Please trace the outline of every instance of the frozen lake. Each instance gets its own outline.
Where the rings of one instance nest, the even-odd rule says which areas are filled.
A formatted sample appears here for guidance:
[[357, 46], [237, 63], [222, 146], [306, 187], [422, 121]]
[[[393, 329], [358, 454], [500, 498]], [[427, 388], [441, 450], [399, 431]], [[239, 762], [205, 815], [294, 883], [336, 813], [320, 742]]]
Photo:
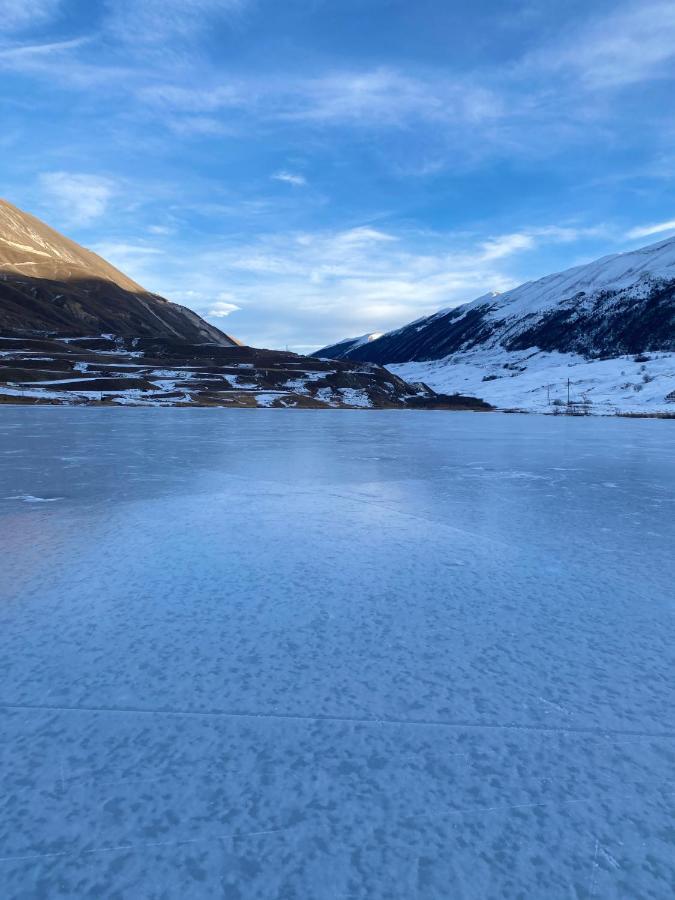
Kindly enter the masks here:
[[675, 565], [675, 430], [670, 422], [437, 413], [48, 408], [0, 408], [0, 897], [4, 898], [383, 898], [670, 898], [675, 890]]

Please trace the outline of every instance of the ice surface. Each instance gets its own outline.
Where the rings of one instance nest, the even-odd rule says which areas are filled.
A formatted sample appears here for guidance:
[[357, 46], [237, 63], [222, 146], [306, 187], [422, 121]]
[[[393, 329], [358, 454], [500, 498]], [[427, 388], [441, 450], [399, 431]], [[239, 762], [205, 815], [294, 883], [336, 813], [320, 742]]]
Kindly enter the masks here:
[[670, 422], [409, 412], [42, 408], [3, 408], [0, 417], [0, 898], [563, 898], [671, 898], [675, 881], [675, 726], [674, 649], [675, 432]]

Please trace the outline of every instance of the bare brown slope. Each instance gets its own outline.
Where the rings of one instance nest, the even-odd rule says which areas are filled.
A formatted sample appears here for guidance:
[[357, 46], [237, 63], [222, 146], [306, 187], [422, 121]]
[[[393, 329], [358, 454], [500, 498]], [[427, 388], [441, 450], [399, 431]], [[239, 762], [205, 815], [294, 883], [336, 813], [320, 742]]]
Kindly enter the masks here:
[[225, 346], [237, 345], [236, 341], [202, 319], [194, 312], [149, 292], [97, 255], [60, 234], [33, 216], [20, 210], [6, 201], [0, 200], [0, 329], [28, 331], [52, 331], [73, 336], [111, 333], [122, 336], [164, 337], [184, 340], [191, 343], [212, 342]]
[[0, 336], [0, 403], [43, 403], [100, 405], [313, 408], [487, 410], [491, 407], [474, 397], [439, 395], [422, 384], [411, 385], [381, 367], [348, 361], [335, 362], [299, 356], [288, 352], [200, 343], [195, 345], [164, 338], [67, 338], [23, 336]]

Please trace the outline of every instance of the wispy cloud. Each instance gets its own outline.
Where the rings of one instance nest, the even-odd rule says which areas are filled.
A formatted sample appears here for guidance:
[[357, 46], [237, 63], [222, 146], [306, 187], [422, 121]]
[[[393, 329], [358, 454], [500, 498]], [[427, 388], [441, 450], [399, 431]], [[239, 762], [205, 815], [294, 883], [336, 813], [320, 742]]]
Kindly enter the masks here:
[[32, 59], [37, 59], [65, 53], [83, 46], [91, 40], [86, 37], [76, 39], [56, 42], [10, 46], [0, 49], [0, 62], [5, 61], [9, 63], [16, 62], [28, 62]]
[[481, 122], [499, 117], [503, 109], [498, 96], [486, 88], [448, 77], [427, 79], [410, 75], [386, 67], [358, 72], [341, 72], [309, 79], [295, 85], [289, 85], [288, 95], [279, 97], [278, 114], [288, 119], [322, 122], [399, 125], [412, 120], [456, 121]]
[[108, 32], [123, 42], [160, 45], [169, 38], [175, 37], [182, 39], [196, 35], [210, 27], [214, 20], [228, 18], [243, 11], [251, 0], [107, 0], [107, 15], [105, 26]]
[[131, 69], [103, 63], [95, 57], [87, 60], [81, 51], [94, 44], [95, 38], [89, 34], [73, 39], [36, 43], [7, 45], [0, 48], [0, 70], [37, 78], [48, 83], [52, 88], [57, 86], [91, 94], [94, 89], [105, 89], [106, 95], [123, 92], [139, 75]]
[[604, 118], [589, 111], [587, 97], [571, 96], [563, 82], [553, 85], [550, 62], [532, 63], [498, 73], [488, 68], [458, 75], [442, 68], [405, 71], [394, 67], [347, 69], [281, 77], [248, 72], [220, 79], [211, 74], [189, 85], [184, 77], [180, 83], [144, 83], [137, 93], [138, 100], [153, 111], [159, 123], [175, 132], [190, 133], [191, 123], [203, 116], [214, 135], [221, 129], [242, 135], [259, 133], [261, 124], [279, 135], [305, 129], [309, 141], [325, 130], [342, 136], [355, 130], [374, 135], [393, 131], [406, 146], [394, 145], [381, 155], [384, 163], [400, 177], [436, 177], [450, 168], [473, 167], [488, 158], [542, 158], [560, 153], [562, 149], [601, 134]]
[[592, 18], [586, 26], [568, 33], [558, 45], [543, 47], [530, 57], [529, 61], [543, 70], [565, 70], [574, 73], [590, 86], [596, 88], [616, 87], [635, 83], [672, 73], [672, 64], [675, 59], [675, 5], [669, 0], [637, 1], [616, 6], [609, 14]]
[[[187, 303], [204, 315], [218, 319], [235, 312], [237, 337], [260, 346], [292, 346], [307, 349], [307, 339], [313, 339], [315, 348], [338, 338], [367, 331], [388, 329], [444, 307], [458, 305], [488, 291], [503, 291], [525, 279], [514, 276], [514, 259], [541, 246], [572, 240], [584, 230], [554, 226], [530, 228], [484, 240], [462, 236], [400, 232], [364, 225], [339, 230], [299, 231], [264, 235], [254, 240], [236, 240], [205, 248], [184, 260], [168, 251], [153, 275], [144, 272], [145, 286], [175, 300]], [[224, 283], [231, 288], [225, 293], [221, 290]]]
[[370, 128], [401, 127], [413, 121], [480, 124], [497, 120], [504, 112], [499, 96], [487, 88], [454, 80], [444, 76], [421, 78], [389, 69], [378, 68], [373, 70], [336, 72], [328, 75], [266, 79], [253, 76], [231, 80], [224, 84], [200, 85], [194, 88], [170, 84], [145, 86], [139, 93], [141, 99], [157, 108], [174, 113], [182, 112], [189, 116], [199, 112], [212, 114], [237, 110], [249, 117], [280, 123], [301, 122], [335, 126], [346, 125]]
[[644, 226], [633, 227], [625, 236], [629, 239], [637, 239], [644, 238], [663, 233], [675, 230], [675, 219]]
[[61, 6], [61, 0], [0, 0], [0, 35], [4, 32], [12, 32], [27, 29], [42, 24], [52, 18], [59, 10]]
[[115, 193], [115, 185], [110, 179], [95, 175], [57, 171], [44, 173], [40, 177], [40, 185], [47, 200], [57, 207], [67, 222], [74, 225], [87, 225], [105, 214]]
[[536, 243], [532, 234], [520, 233], [514, 233], [501, 236], [497, 238], [488, 240], [482, 244], [480, 256], [485, 261], [500, 259], [511, 255], [515, 252], [523, 250], [532, 249]]
[[307, 180], [304, 175], [291, 173], [287, 171], [280, 171], [271, 176], [273, 180], [275, 180], [289, 184], [295, 187], [301, 187], [307, 185]]
[[522, 251], [531, 250], [542, 244], [563, 244], [576, 241], [582, 238], [595, 237], [602, 233], [604, 229], [596, 227], [590, 228], [582, 228], [551, 226], [533, 228], [488, 239], [481, 244], [478, 256], [481, 260], [488, 261], [502, 259]]
[[176, 231], [173, 227], [165, 225], [150, 225], [147, 230], [151, 234], [161, 236], [168, 236], [174, 233]]

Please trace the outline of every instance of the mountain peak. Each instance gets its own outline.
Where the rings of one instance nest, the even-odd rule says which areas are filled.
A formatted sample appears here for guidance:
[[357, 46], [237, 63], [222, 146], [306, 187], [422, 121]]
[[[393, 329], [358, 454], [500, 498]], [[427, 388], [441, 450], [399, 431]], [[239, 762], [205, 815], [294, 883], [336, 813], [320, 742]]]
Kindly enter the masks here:
[[0, 200], [0, 328], [23, 331], [60, 333], [76, 336], [111, 333], [121, 336], [169, 337], [190, 342], [206, 341], [225, 346], [236, 346], [236, 341], [202, 319], [194, 312], [148, 291], [99, 256], [56, 231], [42, 221], [5, 200]]

